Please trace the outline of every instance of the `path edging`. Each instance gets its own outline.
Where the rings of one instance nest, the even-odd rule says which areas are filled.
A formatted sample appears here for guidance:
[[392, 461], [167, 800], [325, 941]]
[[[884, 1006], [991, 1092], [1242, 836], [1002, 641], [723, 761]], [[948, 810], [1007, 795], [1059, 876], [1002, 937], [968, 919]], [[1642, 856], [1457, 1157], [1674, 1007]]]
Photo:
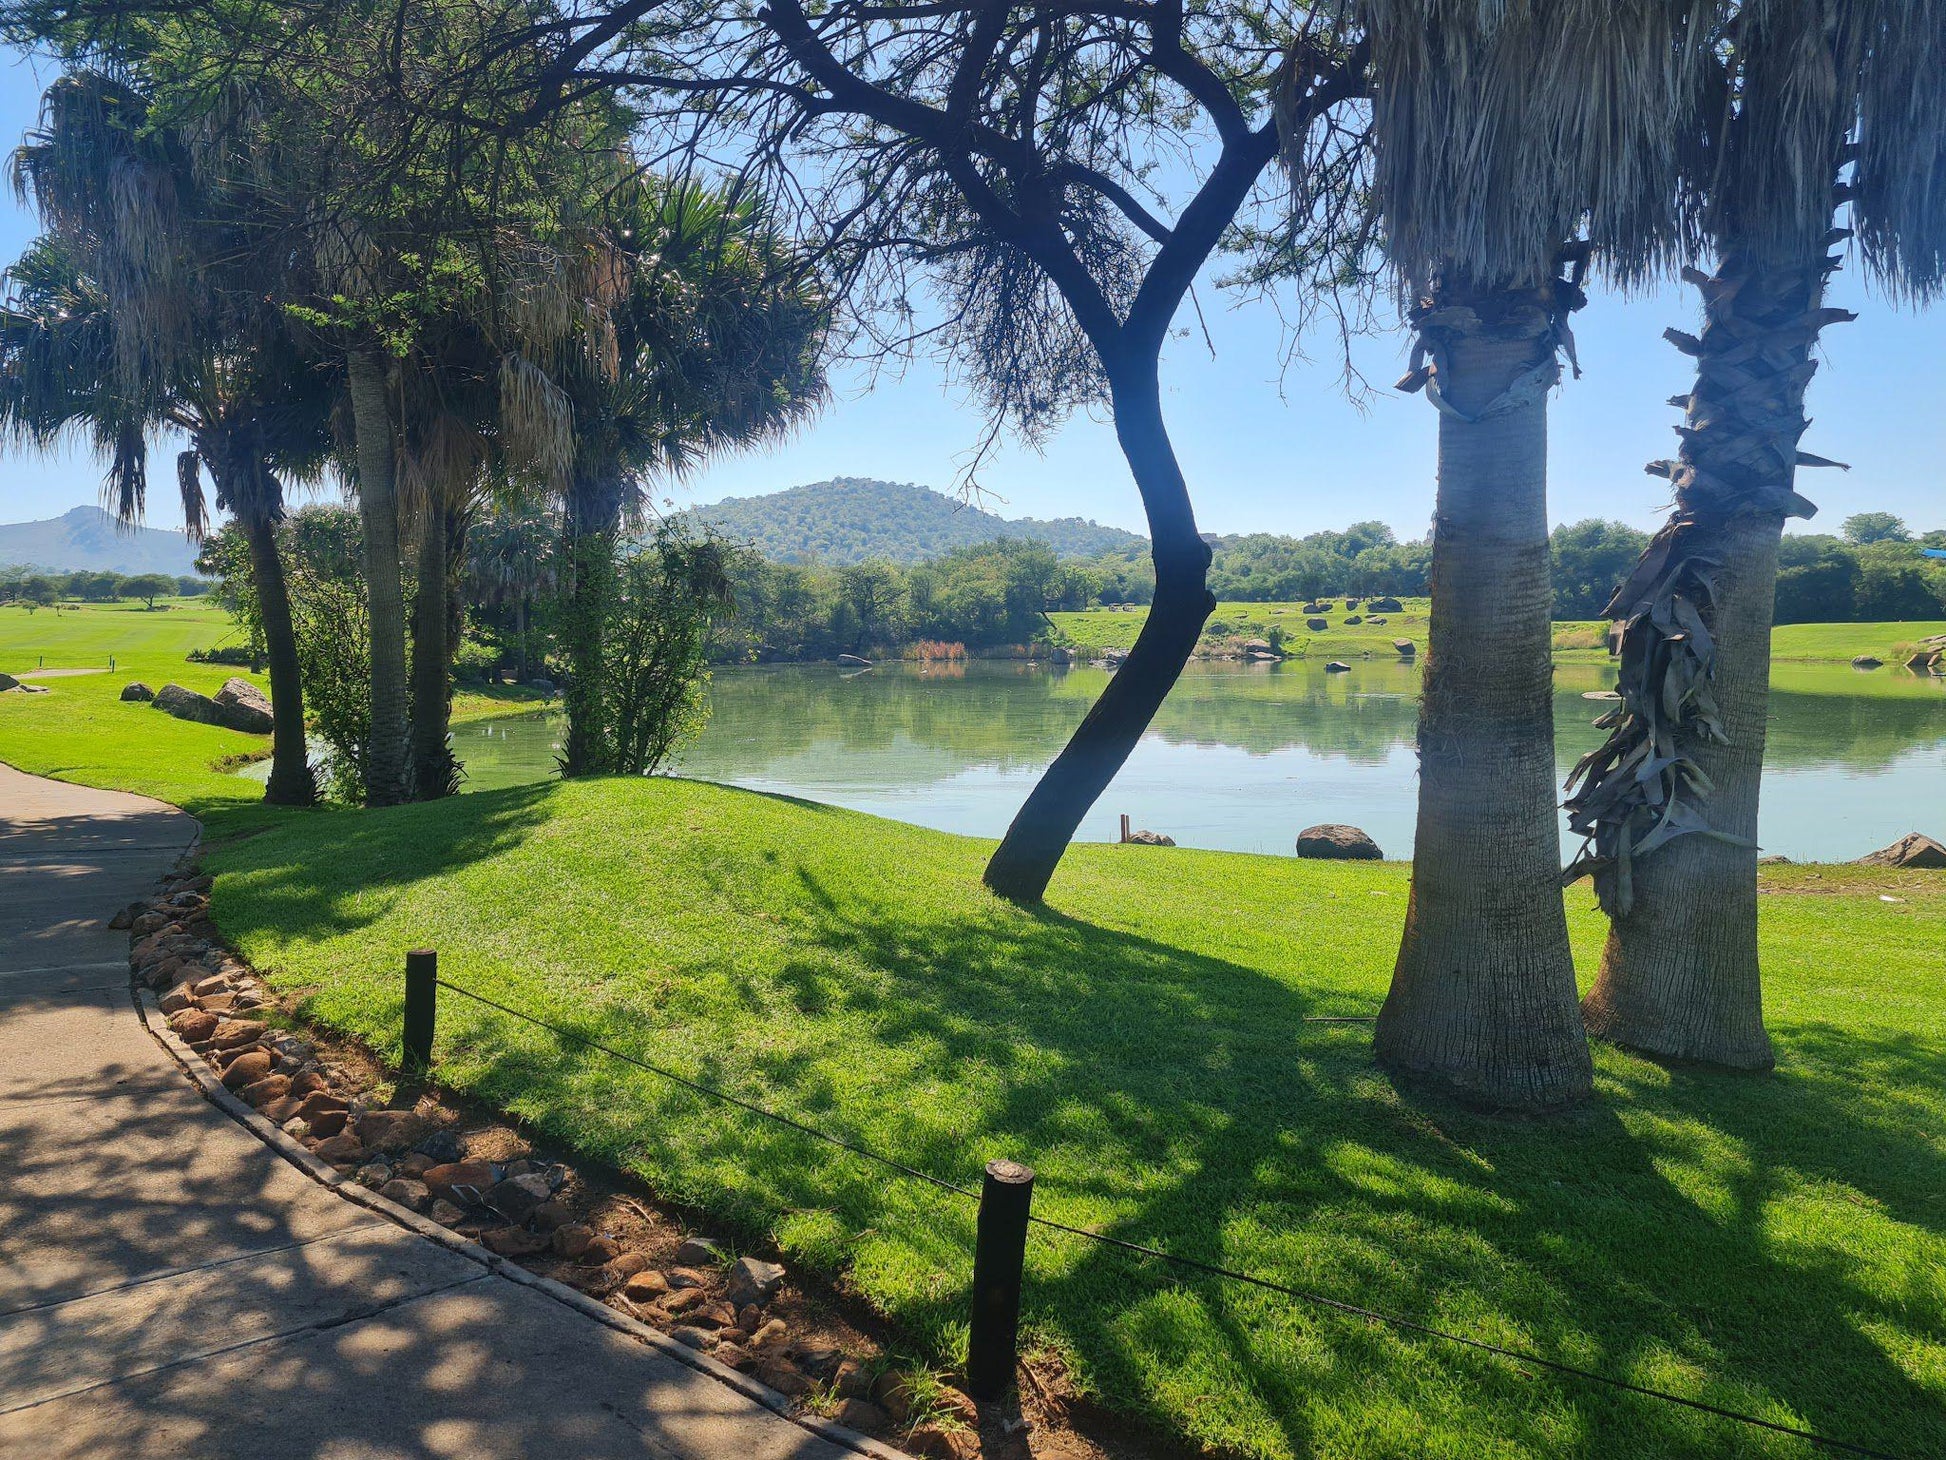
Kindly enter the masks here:
[[793, 1409], [789, 1397], [683, 1343], [560, 1282], [533, 1273], [343, 1175], [309, 1151], [222, 1085], [210, 1067], [167, 1026], [152, 991], [138, 984], [131, 987], [136, 1011], [143, 1025], [209, 1101], [295, 1167], [342, 1198], [378, 1214], [497, 1275], [534, 1290], [722, 1384], [814, 1435], [873, 1460], [914, 1460], [909, 1454], [830, 1420]]

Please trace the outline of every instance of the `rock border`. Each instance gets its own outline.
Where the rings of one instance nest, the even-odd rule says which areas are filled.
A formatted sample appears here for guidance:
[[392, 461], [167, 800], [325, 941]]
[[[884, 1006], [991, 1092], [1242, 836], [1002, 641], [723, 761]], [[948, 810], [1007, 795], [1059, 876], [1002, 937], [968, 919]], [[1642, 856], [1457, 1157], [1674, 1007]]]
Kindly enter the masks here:
[[[914, 1460], [909, 1453], [796, 1406], [788, 1396], [647, 1324], [555, 1280], [531, 1273], [515, 1262], [366, 1187], [326, 1163], [224, 1086], [213, 1067], [169, 1028], [154, 991], [136, 977], [131, 984], [132, 1003], [146, 1030], [188, 1077], [202, 1096], [301, 1172], [347, 1201], [380, 1215], [495, 1274], [536, 1291], [728, 1387], [807, 1432], [872, 1460]], [[193, 844], [182, 864], [194, 861], [197, 845]]]

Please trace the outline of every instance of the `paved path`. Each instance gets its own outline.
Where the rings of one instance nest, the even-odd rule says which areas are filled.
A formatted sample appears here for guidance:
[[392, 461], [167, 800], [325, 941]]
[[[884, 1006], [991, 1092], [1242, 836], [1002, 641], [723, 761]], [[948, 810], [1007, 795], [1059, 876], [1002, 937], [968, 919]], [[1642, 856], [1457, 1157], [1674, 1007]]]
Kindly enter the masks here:
[[105, 929], [111, 911], [146, 892], [195, 835], [192, 819], [160, 803], [33, 778], [0, 764], [0, 1456], [364, 1459], [368, 1457], [661, 1457], [665, 1460], [840, 1460], [850, 1453], [708, 1376], [337, 1196], [290, 1165], [202, 1097], [141, 1025], [128, 990], [127, 935]]

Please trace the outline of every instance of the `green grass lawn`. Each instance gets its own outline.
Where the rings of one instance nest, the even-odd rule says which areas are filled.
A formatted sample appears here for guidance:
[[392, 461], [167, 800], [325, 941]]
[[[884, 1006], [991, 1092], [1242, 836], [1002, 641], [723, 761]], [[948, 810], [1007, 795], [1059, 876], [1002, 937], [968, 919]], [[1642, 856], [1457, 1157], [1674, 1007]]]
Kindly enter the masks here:
[[[1345, 599], [1328, 600], [1327, 630], [1308, 630], [1301, 604], [1222, 602], [1212, 614], [1205, 644], [1227, 639], [1267, 636], [1272, 626], [1283, 629], [1285, 652], [1295, 657], [1329, 657], [1368, 653], [1393, 658], [1392, 639], [1412, 638], [1422, 654], [1426, 646], [1427, 598], [1403, 599], [1404, 613], [1386, 614], [1384, 626], [1345, 626]], [[1902, 663], [1920, 639], [1946, 633], [1946, 621], [1784, 625], [1773, 630], [1772, 653], [1776, 662], [1848, 662], [1861, 655], [1873, 655], [1891, 665]], [[1146, 607], [1126, 609], [1097, 608], [1049, 615], [1069, 646], [1093, 651], [1131, 647], [1146, 618]], [[1556, 657], [1564, 662], [1607, 662], [1605, 622], [1558, 622], [1554, 634]]]
[[[1494, 1120], [1400, 1091], [1370, 1063], [1367, 1026], [1306, 1021], [1373, 1011], [1383, 995], [1405, 900], [1407, 868], [1109, 846], [1075, 847], [1039, 914], [994, 902], [976, 884], [987, 844], [782, 798], [661, 778], [526, 787], [353, 816], [299, 818], [214, 853], [218, 923], [319, 1018], [396, 1053], [404, 949], [437, 945], [446, 977], [954, 1180], [974, 1182], [988, 1157], [1015, 1156], [1040, 1170], [1037, 1209], [1048, 1216], [1902, 1455], [1946, 1454], [1946, 988], [1939, 976], [1946, 877], [1831, 867], [1766, 869], [1763, 934], [1779, 1072], [1765, 1079], [1674, 1069], [1600, 1049], [1595, 1106], [1561, 1123]], [[1646, 1400], [1533, 1374], [1488, 1357], [1039, 1232], [1030, 1242], [1029, 1322], [1097, 1396], [1199, 1446], [1261, 1457], [1800, 1455], [1803, 1444]], [[840, 1273], [929, 1356], [950, 1359], [962, 1346], [972, 1209], [958, 1201], [442, 994], [440, 1076], [752, 1236], [769, 1234], [797, 1264]], [[1584, 886], [1567, 895], [1581, 968], [1593, 970], [1602, 926]]]
[[[225, 611], [203, 599], [190, 599], [150, 612], [137, 603], [88, 605], [30, 612], [18, 606], [0, 607], [0, 671], [31, 677], [40, 667], [99, 671], [27, 680], [47, 686], [48, 694], [0, 694], [0, 759], [28, 772], [155, 797], [185, 808], [216, 834], [231, 834], [266, 823], [262, 784], [232, 773], [239, 762], [269, 754], [269, 737], [178, 720], [141, 703], [119, 701], [122, 686], [139, 679], [155, 690], [172, 681], [211, 694], [233, 675], [249, 678], [268, 693], [268, 679], [236, 666], [189, 663], [188, 652], [237, 642], [233, 622]], [[472, 690], [454, 697], [454, 723], [538, 707], [540, 698], [530, 689]]]

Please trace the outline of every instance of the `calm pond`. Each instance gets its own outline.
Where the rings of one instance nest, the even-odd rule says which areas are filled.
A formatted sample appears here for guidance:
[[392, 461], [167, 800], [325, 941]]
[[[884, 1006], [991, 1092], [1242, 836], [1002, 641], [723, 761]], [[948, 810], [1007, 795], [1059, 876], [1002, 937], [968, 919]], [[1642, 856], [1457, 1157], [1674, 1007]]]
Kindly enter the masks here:
[[[714, 676], [712, 723], [678, 768], [687, 775], [809, 798], [954, 832], [996, 837], [1106, 682], [1107, 671], [1004, 662], [929, 667], [894, 664], [863, 672], [822, 665], [723, 669]], [[1289, 854], [1297, 831], [1312, 823], [1341, 821], [1363, 826], [1392, 858], [1409, 856], [1415, 812], [1415, 667], [1357, 660], [1350, 674], [1327, 675], [1321, 665], [1295, 661], [1273, 666], [1192, 663], [1133, 756], [1082, 827], [1083, 839], [1113, 840], [1121, 812], [1189, 847]], [[1868, 678], [1846, 667], [1778, 665], [1775, 676], [1761, 832], [1765, 850], [1805, 861], [1853, 859], [1915, 829], [1946, 835], [1946, 681], [1924, 681], [1883, 668]], [[493, 788], [551, 776], [559, 721], [529, 713], [456, 729], [456, 749], [473, 788]], [[1588, 723], [1608, 707], [1582, 697], [1613, 682], [1599, 665], [1563, 665], [1557, 672], [1556, 716], [1561, 774], [1602, 737]]]

